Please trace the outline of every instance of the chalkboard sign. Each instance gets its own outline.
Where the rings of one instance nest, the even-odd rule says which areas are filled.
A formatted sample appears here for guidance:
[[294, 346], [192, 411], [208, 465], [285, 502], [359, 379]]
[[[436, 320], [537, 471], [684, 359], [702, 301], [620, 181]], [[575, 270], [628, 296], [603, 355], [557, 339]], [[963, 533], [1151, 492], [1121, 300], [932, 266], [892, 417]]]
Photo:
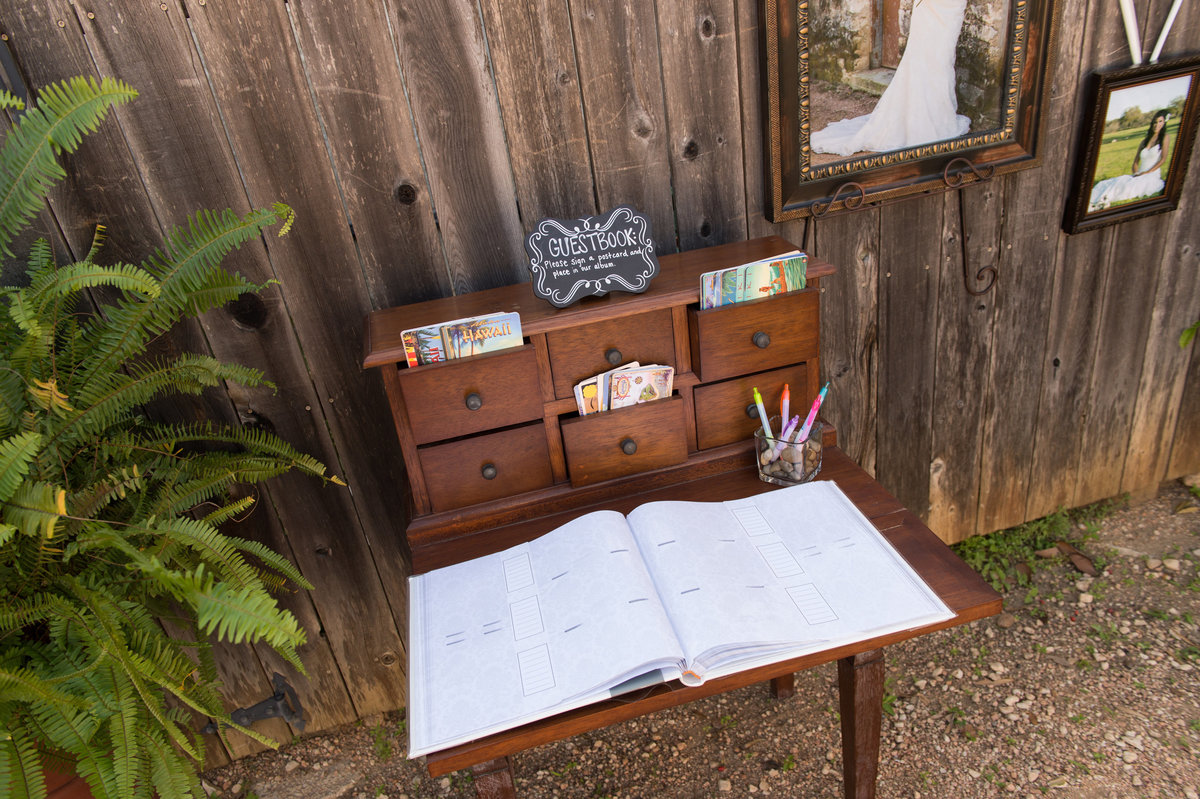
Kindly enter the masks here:
[[568, 221], [545, 219], [526, 237], [525, 248], [530, 258], [533, 292], [557, 307], [565, 307], [584, 296], [603, 295], [615, 290], [637, 293], [645, 291], [659, 270], [648, 218], [627, 206], [618, 206], [603, 217], [589, 217]]

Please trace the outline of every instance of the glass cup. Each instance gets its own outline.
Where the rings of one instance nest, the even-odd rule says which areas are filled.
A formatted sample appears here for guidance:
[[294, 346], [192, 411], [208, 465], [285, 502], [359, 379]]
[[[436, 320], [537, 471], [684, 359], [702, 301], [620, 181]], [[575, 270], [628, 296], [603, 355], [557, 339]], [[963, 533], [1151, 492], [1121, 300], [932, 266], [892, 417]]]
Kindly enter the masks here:
[[[754, 435], [756, 457], [760, 479], [765, 482], [786, 486], [809, 482], [820, 472], [822, 461], [822, 445], [823, 423], [819, 420], [814, 423], [806, 440], [800, 443], [794, 443], [796, 432], [787, 438], [768, 437], [760, 425]], [[772, 430], [781, 432], [781, 421], [779, 417], [771, 417], [770, 422]]]

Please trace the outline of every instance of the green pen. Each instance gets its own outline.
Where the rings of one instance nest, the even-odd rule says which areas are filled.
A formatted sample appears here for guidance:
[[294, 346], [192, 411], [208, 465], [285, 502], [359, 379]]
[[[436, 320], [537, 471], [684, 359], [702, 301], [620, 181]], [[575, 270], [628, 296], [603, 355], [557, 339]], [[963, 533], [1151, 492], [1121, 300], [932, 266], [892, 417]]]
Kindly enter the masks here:
[[756, 404], [759, 416], [765, 435], [770, 439], [774, 439], [774, 436], [769, 425], [768, 417], [763, 403], [761, 395], [756, 386], [752, 388], [754, 400]]

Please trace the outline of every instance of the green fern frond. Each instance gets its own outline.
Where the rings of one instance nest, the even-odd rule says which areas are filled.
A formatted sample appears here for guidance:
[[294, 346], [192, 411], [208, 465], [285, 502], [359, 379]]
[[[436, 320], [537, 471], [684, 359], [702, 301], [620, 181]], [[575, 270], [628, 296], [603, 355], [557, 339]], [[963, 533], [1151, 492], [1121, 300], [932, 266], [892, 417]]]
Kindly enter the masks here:
[[284, 237], [292, 228], [295, 221], [295, 210], [283, 202], [274, 202], [272, 207], [276, 215], [283, 220], [283, 224], [278, 232], [277, 237]]
[[0, 110], [10, 109], [23, 110], [25, 107], [24, 102], [17, 96], [6, 90], [0, 90]]
[[306, 580], [294, 564], [268, 547], [256, 541], [233, 537], [227, 537], [230, 544], [240, 550], [254, 556], [268, 568], [281, 575], [287, 580], [303, 589], [310, 590], [314, 587]]
[[70, 302], [77, 293], [87, 288], [105, 286], [151, 298], [158, 296], [160, 289], [159, 282], [141, 268], [126, 264], [102, 266], [86, 260], [48, 272], [40, 273], [22, 293], [27, 295], [29, 303], [38, 309], [39, 316], [43, 313], [41, 309], [52, 302]]
[[4, 360], [0, 360], [0, 430], [5, 434], [9, 434], [15, 431], [19, 425], [19, 421], [27, 406], [24, 382], [16, 371]]
[[209, 422], [186, 426], [160, 427], [145, 439], [146, 443], [156, 446], [173, 447], [183, 444], [204, 443], [232, 446], [258, 457], [278, 460], [287, 464], [287, 468], [330, 481], [334, 479], [325, 476], [326, 467], [314, 458], [299, 451], [270, 431], [254, 427], [218, 427]]
[[290, 663], [303, 673], [303, 669], [294, 649], [306, 642], [306, 635], [292, 614], [279, 608], [274, 599], [260, 589], [250, 587], [236, 588], [219, 582], [213, 586], [211, 593], [202, 597], [197, 609], [197, 619], [200, 629], [207, 633], [216, 633], [219, 639], [237, 643], [249, 640], [264, 640]]
[[49, 681], [41, 678], [36, 672], [26, 668], [14, 670], [0, 669], [0, 696], [4, 696], [6, 700], [13, 700], [32, 703], [37, 702], [61, 706], [66, 710], [89, 710], [93, 703], [72, 695], [62, 690], [61, 685], [62, 680]]
[[53, 251], [48, 241], [44, 238], [39, 238], [31, 245], [29, 254], [26, 260], [28, 270], [31, 274], [41, 270], [53, 269], [54, 261]]
[[53, 537], [57, 525], [62, 516], [66, 516], [65, 499], [65, 491], [59, 487], [43, 482], [23, 482], [2, 507], [4, 521], [17, 527], [20, 532], [29, 536], [39, 536], [49, 539]]
[[[241, 219], [229, 209], [222, 212], [201, 211], [191, 217], [186, 229], [176, 229], [169, 237], [165, 254], [157, 251], [142, 267], [161, 282], [162, 292], [159, 302], [123, 307], [120, 314], [110, 314], [111, 324], [106, 327], [96, 345], [102, 354], [83, 376], [85, 382], [95, 375], [109, 372], [141, 350], [148, 336], [158, 335], [185, 315], [201, 312], [211, 306], [201, 305], [197, 298], [212, 288], [211, 281], [227, 282], [227, 276], [214, 274], [227, 254], [278, 221], [274, 209], [254, 209]], [[213, 302], [216, 298], [210, 297], [204, 302]]]
[[136, 696], [126, 691], [126, 687], [120, 677], [114, 674], [114, 684], [117, 688], [117, 692], [119, 711], [109, 718], [108, 733], [112, 748], [112, 759], [115, 783], [120, 796], [134, 796], [134, 786], [140, 784], [145, 785], [145, 781], [138, 779], [142, 776], [143, 766], [139, 744], [138, 730], [140, 718]]
[[99, 224], [94, 228], [93, 241], [88, 253], [83, 260], [86, 262], [92, 262], [98, 255], [106, 239], [106, 226]]
[[[143, 727], [138, 730], [140, 747], [148, 754], [150, 783], [159, 799], [196, 799], [205, 796], [203, 789], [194, 773], [191, 764], [181, 758], [177, 750], [167, 744], [162, 735], [156, 729]], [[197, 746], [197, 751], [204, 751]]]
[[77, 77], [44, 88], [37, 103], [25, 113], [13, 127], [0, 148], [0, 251], [12, 257], [9, 246], [15, 236], [42, 208], [42, 200], [51, 187], [66, 174], [54, 156], [61, 152], [73, 152], [78, 146], [84, 133], [95, 130], [111, 108], [133, 99], [138, 94], [125, 83], [109, 78], [100, 79]]
[[40, 755], [32, 738], [22, 726], [7, 728], [5, 735], [0, 735], [0, 788], [6, 789], [6, 795], [14, 799], [46, 799], [45, 779]]
[[252, 496], [245, 496], [222, 505], [205, 515], [201, 521], [216, 527], [241, 515], [255, 505], [256, 499]]
[[206, 389], [230, 382], [253, 385], [255, 380], [261, 379], [261, 373], [247, 367], [224, 363], [210, 356], [186, 353], [171, 361], [130, 365], [128, 371], [99, 375], [82, 384], [70, 402], [77, 410], [66, 415], [62, 422], [47, 436], [46, 445], [67, 445], [76, 441], [93, 439], [98, 431], [106, 430], [158, 396], [168, 393], [198, 395]]
[[105, 757], [91, 746], [99, 727], [99, 720], [93, 715], [85, 711], [64, 710], [57, 704], [35, 703], [29, 706], [33, 712], [29, 722], [35, 726], [41, 737], [60, 750], [72, 753], [76, 757], [75, 770], [89, 785], [96, 799], [122, 799], [115, 789], [112, 771]]
[[41, 440], [41, 435], [32, 431], [15, 435], [0, 441], [0, 503], [5, 502], [13, 496], [28, 472], [30, 464], [37, 455]]

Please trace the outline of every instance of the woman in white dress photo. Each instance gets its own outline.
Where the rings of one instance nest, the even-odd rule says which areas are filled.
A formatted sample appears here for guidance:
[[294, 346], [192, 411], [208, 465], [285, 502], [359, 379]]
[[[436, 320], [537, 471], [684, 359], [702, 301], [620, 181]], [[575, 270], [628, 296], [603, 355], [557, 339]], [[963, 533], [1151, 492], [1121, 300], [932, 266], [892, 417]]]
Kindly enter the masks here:
[[955, 69], [957, 44], [964, 20], [966, 0], [917, 0], [912, 11], [907, 43], [893, 77], [871, 113], [833, 123], [811, 135], [810, 146], [814, 152], [847, 156], [860, 152], [884, 152], [962, 136], [969, 130], [969, 117], [957, 114]]
[[1169, 114], [1166, 108], [1155, 112], [1145, 136], [1135, 152], [1130, 173], [1098, 181], [1094, 184], [1089, 199], [1089, 212], [1103, 210], [1115, 204], [1151, 197], [1162, 193], [1165, 187], [1161, 171], [1168, 147], [1168, 138], [1166, 127]]

